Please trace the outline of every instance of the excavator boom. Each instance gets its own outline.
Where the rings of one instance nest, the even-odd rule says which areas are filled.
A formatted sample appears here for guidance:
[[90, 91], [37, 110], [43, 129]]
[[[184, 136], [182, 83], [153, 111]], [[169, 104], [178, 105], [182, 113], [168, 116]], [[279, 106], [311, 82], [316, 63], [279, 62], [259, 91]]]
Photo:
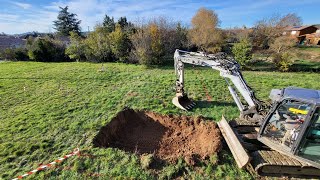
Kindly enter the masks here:
[[[248, 85], [244, 79], [240, 70], [240, 66], [233, 58], [228, 56], [224, 53], [210, 54], [190, 52], [180, 50], [176, 50], [174, 56], [174, 65], [177, 78], [176, 83], [176, 95], [172, 101], [174, 105], [181, 109], [185, 110], [189, 110], [193, 108], [195, 104], [193, 101], [188, 98], [187, 94], [184, 89], [185, 85], [184, 78], [184, 63], [208, 67], [212, 68], [214, 70], [218, 70], [227, 83], [230, 92], [236, 104], [239, 109], [242, 116], [246, 116], [251, 118], [252, 120], [257, 121], [261, 120], [260, 112], [264, 109], [261, 101], [256, 98], [253, 91]], [[246, 102], [246, 104], [242, 103], [239, 95], [237, 92], [241, 93], [240, 94]], [[235, 87], [237, 91], [233, 88]]]

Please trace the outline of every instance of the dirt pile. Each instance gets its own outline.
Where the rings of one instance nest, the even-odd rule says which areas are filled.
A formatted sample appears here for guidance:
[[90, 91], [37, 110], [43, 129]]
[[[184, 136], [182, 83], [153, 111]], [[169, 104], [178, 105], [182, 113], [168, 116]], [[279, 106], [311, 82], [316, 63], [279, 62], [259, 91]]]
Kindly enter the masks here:
[[192, 118], [184, 116], [165, 116], [150, 112], [135, 111], [131, 109], [126, 109], [126, 110], [119, 112], [116, 117], [111, 120], [106, 126], [102, 127], [93, 141], [94, 147], [113, 147], [140, 154], [147, 153], [155, 153], [155, 156], [163, 160], [174, 161], [181, 157], [190, 158], [195, 157], [203, 159], [220, 150], [221, 148], [221, 135], [216, 123], [207, 121], [200, 117], [198, 118]]

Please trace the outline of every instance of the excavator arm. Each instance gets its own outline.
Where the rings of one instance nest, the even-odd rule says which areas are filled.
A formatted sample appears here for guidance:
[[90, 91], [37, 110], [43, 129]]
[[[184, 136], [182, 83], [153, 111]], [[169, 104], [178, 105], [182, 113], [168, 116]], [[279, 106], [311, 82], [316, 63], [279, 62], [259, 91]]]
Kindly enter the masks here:
[[[236, 104], [240, 111], [240, 116], [250, 116], [250, 118], [259, 119], [262, 117], [258, 113], [263, 109], [262, 104], [255, 96], [253, 91], [248, 85], [244, 79], [240, 70], [240, 66], [232, 57], [228, 57], [225, 53], [209, 54], [190, 52], [180, 50], [176, 49], [174, 56], [174, 62], [175, 70], [177, 78], [176, 83], [176, 97], [174, 97], [172, 101], [174, 105], [184, 110], [190, 110], [196, 104], [187, 97], [187, 94], [184, 89], [184, 63], [202, 66], [209, 67], [220, 72], [220, 76], [224, 77], [227, 83], [230, 92]], [[237, 91], [240, 93], [244, 100], [245, 100], [246, 104], [242, 103]], [[238, 90], [236, 91], [233, 87], [234, 87]]]

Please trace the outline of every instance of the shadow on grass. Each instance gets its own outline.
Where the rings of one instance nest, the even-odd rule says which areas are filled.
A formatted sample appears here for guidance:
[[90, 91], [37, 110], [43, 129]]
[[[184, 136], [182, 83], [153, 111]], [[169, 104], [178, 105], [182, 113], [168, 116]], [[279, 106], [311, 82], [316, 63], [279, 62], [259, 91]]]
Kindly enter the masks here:
[[[320, 62], [315, 62], [304, 60], [296, 60], [290, 68], [289, 72], [320, 72]], [[275, 65], [273, 62], [271, 62], [259, 60], [255, 62], [248, 65], [244, 70], [255, 71], [263, 71], [270, 72], [279, 71], [279, 70]], [[154, 69], [169, 70], [174, 70], [173, 63], [174, 62], [169, 62], [171, 63], [166, 63], [162, 65], [152, 66], [146, 68], [150, 69]], [[192, 64], [185, 64], [185, 69], [188, 70], [194, 69], [195, 70], [200, 70], [205, 68], [205, 67], [190, 65]]]
[[303, 60], [299, 60], [297, 61], [292, 65], [290, 69], [292, 69], [289, 71], [297, 72], [301, 71], [314, 72], [320, 72], [320, 62], [312, 62]]
[[213, 107], [220, 106], [230, 106], [234, 107], [236, 106], [235, 103], [227, 102], [211, 101], [195, 101], [196, 105], [196, 107], [194, 108], [200, 109], [215, 108]]
[[[303, 60], [296, 60], [290, 68], [289, 72], [320, 72], [320, 62], [314, 62]], [[275, 65], [274, 63], [265, 61], [256, 61], [248, 66], [247, 70], [254, 71], [266, 71], [268, 72], [279, 71]]]

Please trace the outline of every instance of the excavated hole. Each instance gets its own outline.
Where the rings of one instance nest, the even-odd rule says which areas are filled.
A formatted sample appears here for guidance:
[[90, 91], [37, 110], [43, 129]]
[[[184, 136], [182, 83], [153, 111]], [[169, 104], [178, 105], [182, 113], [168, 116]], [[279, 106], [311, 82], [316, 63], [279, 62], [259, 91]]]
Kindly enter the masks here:
[[131, 109], [125, 109], [117, 114], [106, 126], [102, 127], [93, 141], [94, 146], [105, 148], [109, 147], [118, 148], [123, 150], [140, 154], [149, 153], [154, 153], [157, 158], [169, 161], [176, 161], [179, 157], [183, 157], [186, 159], [194, 158], [195, 157], [203, 159], [217, 152], [221, 149], [221, 137], [220, 132], [215, 122], [205, 120], [202, 117], [194, 118], [183, 116], [164, 116], [151, 112], [135, 111]]

